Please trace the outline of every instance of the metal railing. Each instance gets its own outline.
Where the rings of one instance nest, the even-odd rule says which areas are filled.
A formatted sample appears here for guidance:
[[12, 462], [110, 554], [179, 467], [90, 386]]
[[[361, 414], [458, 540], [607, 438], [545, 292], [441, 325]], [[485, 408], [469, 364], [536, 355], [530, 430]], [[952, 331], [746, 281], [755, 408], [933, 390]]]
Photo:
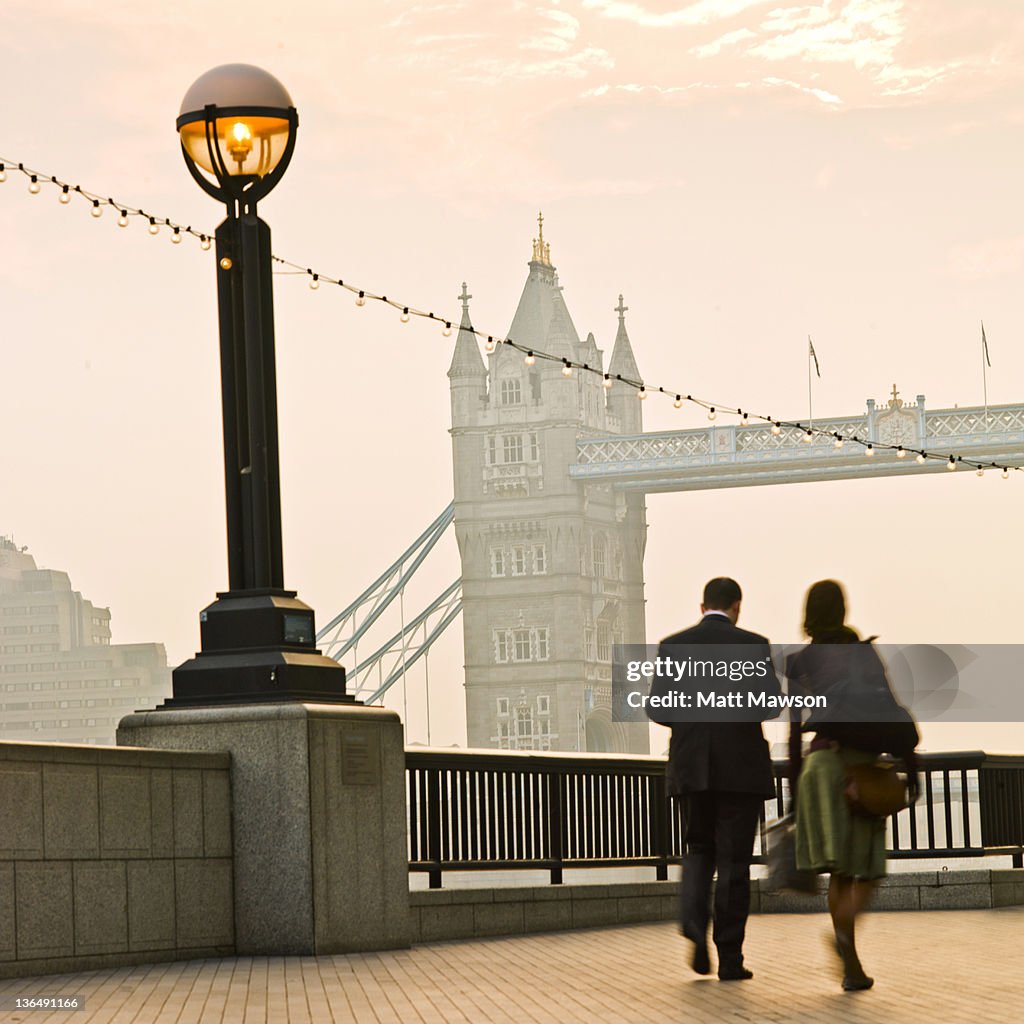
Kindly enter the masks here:
[[[470, 751], [407, 750], [408, 846], [410, 872], [427, 872], [431, 888], [441, 887], [444, 871], [547, 870], [554, 885], [561, 882], [566, 869], [601, 867], [654, 867], [658, 879], [666, 879], [669, 865], [682, 862], [682, 836], [679, 818], [665, 792], [664, 758], [621, 755]], [[1024, 757], [976, 752], [920, 754], [921, 797], [918, 803], [889, 819], [889, 856], [904, 859], [955, 858], [1006, 855], [1020, 868], [1024, 851]], [[763, 855], [765, 823], [782, 814], [789, 802], [784, 762], [775, 762], [776, 797], [767, 801], [755, 848], [755, 861]]]

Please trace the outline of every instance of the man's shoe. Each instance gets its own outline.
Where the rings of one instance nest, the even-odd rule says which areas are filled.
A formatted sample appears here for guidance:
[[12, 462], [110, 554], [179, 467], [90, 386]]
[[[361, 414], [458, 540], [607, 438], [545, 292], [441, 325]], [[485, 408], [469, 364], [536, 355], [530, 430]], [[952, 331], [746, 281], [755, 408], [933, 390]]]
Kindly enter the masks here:
[[693, 940], [695, 946], [691, 962], [691, 966], [694, 972], [700, 975], [706, 975], [710, 973], [711, 968], [708, 947], [706, 939], [701, 940]]
[[719, 980], [724, 981], [748, 980], [753, 978], [753, 972], [743, 966], [738, 967], [726, 968], [720, 967], [718, 973]]

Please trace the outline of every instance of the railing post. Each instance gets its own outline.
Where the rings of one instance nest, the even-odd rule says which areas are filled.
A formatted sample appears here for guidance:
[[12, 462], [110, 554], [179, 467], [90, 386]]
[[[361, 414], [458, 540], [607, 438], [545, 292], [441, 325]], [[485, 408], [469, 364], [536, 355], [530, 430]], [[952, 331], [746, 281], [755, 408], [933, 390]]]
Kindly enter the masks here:
[[653, 776], [651, 817], [652, 827], [652, 851], [658, 859], [656, 867], [656, 879], [661, 882], [668, 879], [669, 840], [671, 835], [671, 826], [670, 815], [673, 810], [666, 795], [666, 785], [664, 773]]
[[547, 774], [549, 818], [548, 822], [550, 849], [550, 855], [553, 862], [550, 872], [551, 884], [561, 884], [563, 880], [563, 863], [564, 859], [566, 819], [565, 812], [565, 777], [561, 770], [555, 769]]
[[441, 813], [440, 782], [440, 768], [426, 768], [425, 772], [427, 780], [427, 798], [424, 805], [424, 812], [426, 819], [426, 860], [436, 865], [428, 870], [429, 887], [433, 889], [442, 888]]

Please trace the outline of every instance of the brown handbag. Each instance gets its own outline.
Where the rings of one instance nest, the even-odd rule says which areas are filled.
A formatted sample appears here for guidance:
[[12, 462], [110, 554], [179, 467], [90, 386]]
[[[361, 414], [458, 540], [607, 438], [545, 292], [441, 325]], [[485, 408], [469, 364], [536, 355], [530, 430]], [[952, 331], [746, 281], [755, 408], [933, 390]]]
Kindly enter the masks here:
[[847, 768], [844, 794], [852, 812], [864, 816], [886, 818], [909, 806], [906, 781], [892, 764], [877, 763], [851, 766]]

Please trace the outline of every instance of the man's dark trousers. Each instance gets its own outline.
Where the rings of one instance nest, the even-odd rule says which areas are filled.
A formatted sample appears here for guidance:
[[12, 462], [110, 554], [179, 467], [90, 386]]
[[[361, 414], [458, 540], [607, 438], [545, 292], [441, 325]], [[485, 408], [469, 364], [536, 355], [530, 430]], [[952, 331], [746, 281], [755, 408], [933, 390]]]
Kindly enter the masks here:
[[705, 942], [709, 923], [712, 879], [717, 869], [717, 883], [715, 887], [713, 940], [717, 948], [720, 968], [732, 969], [743, 965], [742, 950], [750, 898], [750, 865], [753, 852], [753, 841], [764, 797], [758, 794], [736, 793], [713, 790], [684, 794], [677, 801], [681, 811], [685, 849], [680, 890], [682, 932], [688, 938], [701, 943]]

